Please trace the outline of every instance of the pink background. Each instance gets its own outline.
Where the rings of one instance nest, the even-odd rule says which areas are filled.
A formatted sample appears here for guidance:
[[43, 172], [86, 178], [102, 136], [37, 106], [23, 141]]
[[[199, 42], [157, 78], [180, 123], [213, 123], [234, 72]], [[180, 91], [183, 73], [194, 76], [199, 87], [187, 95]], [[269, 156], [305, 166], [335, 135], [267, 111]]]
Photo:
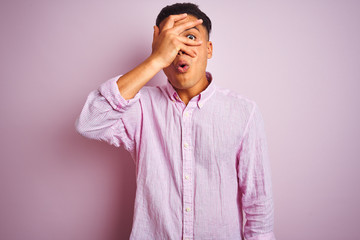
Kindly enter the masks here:
[[[128, 71], [147, 57], [151, 52], [152, 30], [156, 16], [162, 7], [173, 2], [165, 1], [90, 1], [86, 0], [58, 1], [0, 1], [1, 45], [0, 96], [1, 100], [0, 207], [0, 240], [102, 240], [128, 239], [131, 230], [135, 187], [135, 167], [130, 156], [125, 150], [83, 138], [75, 132], [74, 123], [89, 92], [111, 77]], [[360, 209], [359, 177], [360, 163], [360, 109], [359, 104], [360, 70], [360, 3], [356, 1], [311, 0], [286, 1], [196, 1], [213, 21], [213, 35], [214, 54], [207, 67], [219, 86], [232, 89], [256, 101], [264, 116], [271, 161], [275, 208], [275, 232], [278, 240], [328, 239], [360, 239], [359, 223]], [[161, 72], [148, 85], [164, 84], [165, 75]]]

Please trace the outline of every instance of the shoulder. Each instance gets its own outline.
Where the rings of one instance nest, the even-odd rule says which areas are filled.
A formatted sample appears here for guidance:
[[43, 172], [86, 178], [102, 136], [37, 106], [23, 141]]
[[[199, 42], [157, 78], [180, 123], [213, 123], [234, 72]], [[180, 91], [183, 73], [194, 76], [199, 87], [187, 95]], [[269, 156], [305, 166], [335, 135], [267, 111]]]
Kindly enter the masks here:
[[223, 101], [224, 103], [232, 106], [236, 109], [241, 109], [247, 112], [251, 113], [257, 105], [255, 101], [252, 99], [243, 95], [243, 94], [237, 92], [226, 88], [222, 88], [217, 86], [216, 89], [216, 95], [219, 101]]

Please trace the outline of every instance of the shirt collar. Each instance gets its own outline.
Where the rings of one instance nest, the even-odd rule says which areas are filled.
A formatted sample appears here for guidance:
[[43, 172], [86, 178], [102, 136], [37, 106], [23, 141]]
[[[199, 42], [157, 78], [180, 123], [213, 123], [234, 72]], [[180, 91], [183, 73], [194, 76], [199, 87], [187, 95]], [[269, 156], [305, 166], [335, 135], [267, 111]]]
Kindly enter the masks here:
[[[213, 80], [212, 76], [210, 72], [206, 72], [206, 77], [209, 83], [209, 84], [206, 89], [205, 89], [195, 97], [197, 103], [196, 103], [199, 109], [203, 107], [206, 101], [210, 99], [210, 98], [214, 93], [216, 89], [216, 86]], [[174, 102], [177, 101], [181, 101], [181, 100], [176, 91], [169, 81], [168, 80], [165, 87], [166, 93], [167, 93], [169, 98]]]

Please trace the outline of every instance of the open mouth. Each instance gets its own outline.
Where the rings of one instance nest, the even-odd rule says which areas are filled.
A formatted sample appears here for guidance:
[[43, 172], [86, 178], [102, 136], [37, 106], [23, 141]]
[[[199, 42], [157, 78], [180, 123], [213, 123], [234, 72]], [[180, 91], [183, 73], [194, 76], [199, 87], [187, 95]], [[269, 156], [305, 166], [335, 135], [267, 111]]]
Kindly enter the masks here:
[[176, 65], [176, 70], [181, 73], [183, 73], [187, 72], [190, 67], [190, 66], [187, 62], [183, 61], [179, 61]]

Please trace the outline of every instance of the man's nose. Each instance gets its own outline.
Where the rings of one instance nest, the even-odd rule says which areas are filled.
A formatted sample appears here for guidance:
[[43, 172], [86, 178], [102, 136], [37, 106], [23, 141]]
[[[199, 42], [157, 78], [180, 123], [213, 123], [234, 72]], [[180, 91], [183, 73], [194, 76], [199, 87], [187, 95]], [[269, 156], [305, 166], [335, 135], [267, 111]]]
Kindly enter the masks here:
[[180, 55], [184, 54], [184, 53], [181, 49], [178, 53], [178, 55]]

